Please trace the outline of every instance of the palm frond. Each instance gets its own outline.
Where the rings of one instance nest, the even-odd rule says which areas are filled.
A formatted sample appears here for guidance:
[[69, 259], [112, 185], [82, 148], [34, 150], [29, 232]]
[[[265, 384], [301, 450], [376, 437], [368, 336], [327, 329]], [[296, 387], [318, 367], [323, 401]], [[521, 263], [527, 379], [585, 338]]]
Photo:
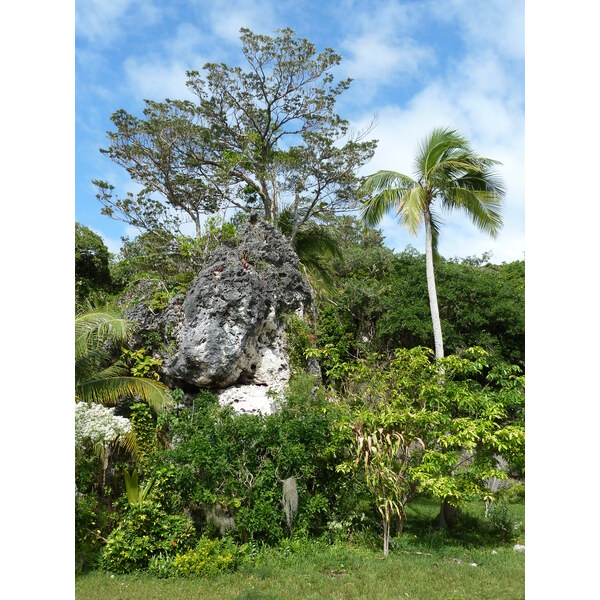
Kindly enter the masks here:
[[295, 250], [298, 256], [301, 260], [305, 257], [311, 255], [329, 256], [333, 258], [342, 256], [340, 246], [336, 237], [326, 228], [311, 224], [310, 226], [300, 229], [297, 234], [295, 242]]
[[418, 183], [408, 176], [395, 171], [385, 170], [381, 170], [366, 178], [362, 184], [359, 191], [360, 195], [368, 196], [392, 188], [408, 190]]
[[295, 242], [295, 248], [299, 261], [311, 283], [312, 287], [319, 292], [329, 293], [333, 286], [333, 278], [330, 266], [326, 258], [342, 258], [342, 253], [338, 240], [328, 229], [314, 225], [298, 230]]
[[430, 208], [430, 220], [432, 236], [432, 243], [433, 259], [434, 263], [439, 263], [441, 258], [438, 251], [438, 245], [442, 222], [441, 218], [433, 211]]
[[94, 374], [94, 379], [98, 380], [105, 379], [109, 379], [119, 377], [124, 377], [128, 376], [128, 369], [126, 365], [121, 361], [117, 361], [111, 364], [110, 364], [101, 370], [97, 370]]
[[113, 360], [111, 356], [108, 352], [101, 350], [90, 350], [84, 355], [75, 359], [75, 378], [76, 384], [83, 382], [93, 377], [108, 366], [112, 364]]
[[421, 217], [415, 214], [415, 199], [420, 203], [420, 192], [413, 192], [420, 189], [419, 184], [411, 178], [401, 173], [393, 171], [380, 171], [367, 178], [361, 186], [360, 193], [371, 197], [362, 202], [360, 218], [369, 226], [377, 225], [388, 211], [394, 210], [405, 226], [412, 232], [417, 231], [422, 221]]
[[452, 201], [452, 205], [462, 210], [479, 230], [494, 238], [503, 225], [501, 210], [502, 205], [500, 197], [496, 194], [492, 192], [482, 191], [474, 191], [463, 188], [454, 188], [450, 194]]
[[132, 322], [112, 312], [103, 309], [101, 310], [89, 312], [78, 315], [75, 319], [75, 355], [76, 359], [84, 356], [92, 350], [100, 348], [107, 340], [111, 340], [117, 343], [124, 343], [128, 338], [134, 326]]
[[412, 235], [416, 235], [423, 221], [423, 214], [426, 208], [427, 201], [425, 191], [421, 186], [415, 186], [405, 197], [398, 210], [398, 215], [403, 225]]
[[397, 212], [401, 209], [403, 201], [410, 190], [404, 191], [397, 188], [393, 188], [388, 190], [384, 190], [364, 201], [361, 206], [360, 213], [360, 218], [369, 226], [374, 226], [378, 224], [386, 213], [392, 210]]
[[114, 405], [120, 399], [126, 397], [136, 397], [146, 402], [157, 412], [161, 412], [173, 404], [169, 389], [161, 383], [151, 379], [129, 376], [117, 376], [115, 377], [103, 377], [91, 379], [77, 385], [75, 391], [76, 396], [80, 401], [89, 402], [94, 402], [105, 405]]
[[425, 179], [429, 179], [432, 169], [436, 168], [438, 164], [457, 158], [457, 153], [463, 152], [471, 152], [469, 144], [467, 140], [455, 130], [447, 128], [435, 128], [426, 139], [420, 143], [416, 162], [417, 172]]

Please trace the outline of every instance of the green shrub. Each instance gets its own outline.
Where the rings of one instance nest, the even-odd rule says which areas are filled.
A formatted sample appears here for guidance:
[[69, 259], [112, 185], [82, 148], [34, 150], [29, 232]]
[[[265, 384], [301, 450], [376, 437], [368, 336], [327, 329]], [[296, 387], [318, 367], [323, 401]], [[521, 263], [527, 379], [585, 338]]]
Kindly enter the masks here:
[[308, 364], [306, 356], [306, 351], [315, 347], [314, 333], [308, 317], [301, 318], [293, 314], [288, 314], [285, 319], [285, 326], [288, 343], [289, 362], [294, 373], [300, 370], [307, 369]]
[[174, 565], [174, 558], [161, 553], [151, 557], [148, 567], [148, 572], [149, 574], [158, 578], [167, 578], [175, 576], [177, 574]]
[[489, 511], [489, 523], [493, 533], [497, 535], [506, 541], [511, 541], [515, 536], [517, 532], [518, 526], [509, 513], [506, 498], [502, 502], [493, 504]]
[[135, 377], [147, 377], [159, 381], [160, 377], [156, 369], [162, 365], [162, 359], [156, 359], [147, 354], [146, 348], [141, 348], [137, 350], [131, 350], [124, 348], [122, 348], [121, 358], [129, 368], [131, 373]]
[[215, 504], [226, 507], [238, 526], [234, 534], [239, 542], [255, 541], [273, 545], [290, 534], [282, 504], [282, 482], [292, 476], [297, 480], [298, 510], [291, 532], [293, 536], [306, 537], [323, 533], [339, 507], [346, 513], [347, 505], [354, 496], [355, 481], [343, 482], [344, 476], [335, 471], [336, 462], [347, 446], [345, 434], [334, 429], [340, 406], [329, 402], [323, 390], [315, 387], [315, 378], [300, 371], [296, 374], [280, 403], [278, 411], [269, 415], [235, 414], [232, 409], [219, 406], [217, 398], [208, 392], [198, 394], [192, 408], [183, 408], [165, 415], [162, 425], [173, 446], [149, 458], [145, 467], [154, 475], [164, 468], [164, 485], [158, 481], [151, 497], [156, 500], [159, 489], [171, 490], [165, 495], [174, 501], [172, 508], [187, 509], [197, 520], [197, 527], [203, 527], [207, 508]]
[[275, 544], [286, 534], [284, 513], [281, 503], [281, 495], [280, 490], [266, 487], [257, 491], [252, 503], [241, 507], [236, 516], [237, 531], [243, 540], [260, 540], [270, 544]]
[[135, 436], [135, 454], [137, 462], [142, 464], [149, 455], [156, 451], [158, 447], [157, 432], [152, 412], [146, 403], [136, 403], [131, 406], [131, 416], [132, 430]]
[[169, 515], [153, 502], [144, 502], [132, 506], [128, 508], [120, 524], [109, 536], [101, 556], [101, 565], [103, 569], [117, 573], [126, 573], [148, 568], [151, 557], [160, 553], [166, 556], [173, 556], [176, 552], [193, 547], [195, 539], [195, 532], [192, 522], [184, 516]]
[[512, 485], [506, 490], [506, 498], [509, 503], [521, 503], [525, 501], [525, 484], [521, 482], [517, 482]]
[[183, 554], [178, 554], [173, 561], [173, 566], [176, 573], [181, 576], [186, 577], [192, 577], [194, 576], [205, 577], [221, 573], [234, 571], [239, 563], [241, 553], [237, 547], [229, 540], [202, 538], [195, 548]]
[[75, 506], [75, 558], [77, 571], [86, 571], [95, 567], [102, 547], [102, 538], [109, 526], [109, 517], [107, 513], [92, 496], [76, 493]]

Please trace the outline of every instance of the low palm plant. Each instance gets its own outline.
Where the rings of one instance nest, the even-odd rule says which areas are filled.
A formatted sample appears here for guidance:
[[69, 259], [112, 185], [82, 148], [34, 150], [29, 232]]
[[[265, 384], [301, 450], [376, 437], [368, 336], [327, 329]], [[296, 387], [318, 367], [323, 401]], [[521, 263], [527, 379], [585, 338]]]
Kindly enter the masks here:
[[128, 500], [130, 505], [138, 504], [146, 500], [156, 481], [156, 477], [153, 478], [142, 487], [139, 482], [137, 468], [134, 468], [131, 475], [126, 467], [123, 470], [126, 489]]
[[156, 411], [162, 411], [170, 404], [171, 400], [169, 389], [161, 383], [152, 379], [131, 376], [125, 364], [119, 360], [114, 359], [111, 349], [125, 343], [128, 339], [134, 327], [132, 322], [107, 309], [96, 309], [77, 315], [75, 322], [75, 393], [76, 401], [93, 402], [109, 406], [113, 405], [120, 399], [126, 397], [136, 397], [146, 402]]

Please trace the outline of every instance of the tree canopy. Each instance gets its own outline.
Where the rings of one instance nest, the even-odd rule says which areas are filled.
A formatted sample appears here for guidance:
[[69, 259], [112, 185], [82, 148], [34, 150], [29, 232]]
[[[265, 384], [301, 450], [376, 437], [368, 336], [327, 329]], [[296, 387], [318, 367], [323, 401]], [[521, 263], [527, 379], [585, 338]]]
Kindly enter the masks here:
[[82, 224], [76, 222], [75, 227], [75, 263], [76, 297], [79, 302], [83, 301], [94, 292], [108, 289], [111, 284], [111, 276], [109, 268], [109, 262], [110, 254], [101, 237]]
[[197, 71], [189, 71], [187, 85], [196, 98], [195, 102], [184, 100], [146, 101], [142, 119], [120, 109], [111, 116], [115, 130], [108, 133], [109, 147], [101, 151], [127, 170], [133, 180], [143, 186], [142, 192], [121, 198], [113, 196], [113, 186], [104, 181], [96, 181], [104, 213], [145, 230], [177, 230], [183, 218], [195, 223], [198, 238], [201, 234], [201, 216], [229, 205], [245, 211], [259, 210], [278, 227], [280, 212], [286, 207], [291, 213], [290, 238], [294, 241], [300, 228], [313, 219], [356, 206], [356, 193], [359, 183], [356, 172], [373, 154], [377, 141], [364, 141], [363, 134], [351, 131], [348, 122], [335, 112], [336, 99], [350, 85], [350, 80], [334, 81], [333, 69], [342, 58], [329, 47], [318, 53], [312, 43], [287, 28], [278, 30], [275, 37], [256, 34], [247, 29], [241, 29], [242, 50], [247, 68], [211, 63], [204, 65], [204, 77]]

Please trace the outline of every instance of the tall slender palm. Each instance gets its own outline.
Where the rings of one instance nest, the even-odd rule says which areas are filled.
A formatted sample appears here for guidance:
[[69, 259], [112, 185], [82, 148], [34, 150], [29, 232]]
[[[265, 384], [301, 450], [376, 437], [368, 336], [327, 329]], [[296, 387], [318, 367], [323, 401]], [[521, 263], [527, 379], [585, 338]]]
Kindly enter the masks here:
[[106, 309], [97, 309], [78, 315], [75, 320], [75, 393], [77, 401], [87, 401], [107, 405], [115, 404], [118, 399], [127, 396], [138, 396], [157, 411], [163, 410], [171, 401], [169, 390], [165, 385], [151, 379], [130, 376], [125, 366], [119, 361], [115, 362], [108, 350], [108, 345], [124, 343], [129, 337], [133, 323]]
[[362, 203], [361, 218], [369, 225], [376, 225], [387, 211], [395, 210], [400, 222], [412, 235], [416, 235], [420, 227], [424, 222], [426, 237], [426, 272], [433, 328], [436, 360], [444, 356], [443, 342], [434, 275], [434, 257], [437, 253], [440, 220], [433, 208], [436, 201], [441, 209], [447, 211], [458, 209], [466, 213], [480, 230], [494, 237], [502, 226], [501, 207], [505, 192], [502, 179], [491, 169], [500, 162], [478, 156], [472, 149], [467, 139], [454, 130], [446, 128], [436, 128], [420, 145], [416, 158], [414, 178], [394, 171], [380, 171], [368, 177], [361, 187], [361, 192], [369, 197]]

